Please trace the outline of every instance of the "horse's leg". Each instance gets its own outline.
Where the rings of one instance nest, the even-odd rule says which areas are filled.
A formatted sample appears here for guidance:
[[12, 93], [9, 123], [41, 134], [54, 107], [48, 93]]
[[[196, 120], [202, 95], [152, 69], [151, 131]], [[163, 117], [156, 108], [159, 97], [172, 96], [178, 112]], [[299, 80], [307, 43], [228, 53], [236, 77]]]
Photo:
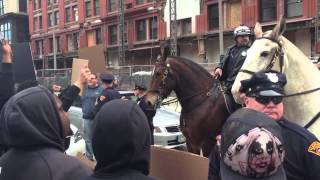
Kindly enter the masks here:
[[202, 145], [203, 156], [205, 157], [209, 157], [212, 150], [215, 145], [216, 142], [215, 139], [205, 139]]
[[190, 138], [186, 138], [186, 143], [188, 152], [195, 154], [200, 155], [200, 148], [196, 147], [193, 145], [192, 144], [189, 139]]

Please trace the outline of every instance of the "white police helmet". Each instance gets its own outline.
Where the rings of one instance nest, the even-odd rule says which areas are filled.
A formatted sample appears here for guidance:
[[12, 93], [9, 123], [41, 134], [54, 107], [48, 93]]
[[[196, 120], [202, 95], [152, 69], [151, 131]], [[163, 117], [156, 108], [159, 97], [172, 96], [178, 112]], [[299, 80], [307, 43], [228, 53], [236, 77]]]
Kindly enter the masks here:
[[246, 26], [241, 25], [237, 27], [234, 31], [234, 36], [235, 38], [239, 36], [244, 36], [248, 35], [247, 36], [251, 35], [251, 30]]

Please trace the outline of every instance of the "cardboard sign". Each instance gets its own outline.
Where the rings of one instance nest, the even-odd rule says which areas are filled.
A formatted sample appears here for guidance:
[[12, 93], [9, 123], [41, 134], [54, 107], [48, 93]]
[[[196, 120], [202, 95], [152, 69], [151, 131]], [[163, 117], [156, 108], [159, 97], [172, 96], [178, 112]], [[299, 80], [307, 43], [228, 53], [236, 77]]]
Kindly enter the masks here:
[[89, 61], [89, 67], [92, 73], [101, 73], [106, 72], [105, 57], [104, 49], [105, 49], [103, 45], [100, 45], [96, 46], [84, 48], [79, 49], [79, 58], [82, 59], [88, 59]]
[[[72, 84], [79, 78], [81, 73], [81, 69], [86, 66], [88, 66], [89, 62], [88, 60], [84, 59], [78, 59], [74, 58], [73, 60], [72, 71], [71, 80], [71, 84]], [[83, 90], [81, 87], [80, 91], [79, 96], [82, 96], [83, 94]]]
[[172, 149], [167, 149], [153, 146], [151, 149], [151, 157], [150, 176], [158, 179], [171, 180], [207, 180], [208, 178], [209, 161], [207, 158], [186, 152], [176, 150]]
[[73, 61], [72, 69], [71, 84], [72, 84], [80, 77], [81, 69], [82, 68], [86, 66], [88, 66], [89, 62], [89, 60], [83, 59], [78, 59], [74, 58]]
[[[35, 80], [36, 78], [34, 66], [32, 59], [31, 51], [30, 46], [28, 42], [23, 42], [25, 43], [18, 43], [12, 44], [10, 45], [12, 49], [13, 53], [13, 71], [14, 79], [15, 83], [19, 83], [23, 82], [27, 80]], [[0, 50], [0, 57], [2, 63], [2, 51], [2, 50]], [[2, 70], [1, 63], [0, 64], [0, 71]]]

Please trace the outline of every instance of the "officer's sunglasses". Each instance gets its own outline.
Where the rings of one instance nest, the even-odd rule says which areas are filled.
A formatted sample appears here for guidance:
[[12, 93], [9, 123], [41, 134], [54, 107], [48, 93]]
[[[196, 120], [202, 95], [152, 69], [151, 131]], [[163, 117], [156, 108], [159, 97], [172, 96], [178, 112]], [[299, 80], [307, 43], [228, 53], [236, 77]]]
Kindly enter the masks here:
[[283, 97], [281, 96], [253, 96], [251, 97], [255, 98], [256, 101], [264, 105], [268, 105], [272, 100], [273, 104], [277, 105], [281, 103], [283, 101]]

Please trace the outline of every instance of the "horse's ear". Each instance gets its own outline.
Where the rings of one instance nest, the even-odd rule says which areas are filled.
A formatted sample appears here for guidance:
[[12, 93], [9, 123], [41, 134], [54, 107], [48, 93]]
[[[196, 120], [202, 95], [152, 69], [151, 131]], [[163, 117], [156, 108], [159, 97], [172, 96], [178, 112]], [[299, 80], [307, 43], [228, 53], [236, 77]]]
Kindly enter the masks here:
[[278, 24], [276, 25], [271, 34], [270, 37], [276, 40], [280, 39], [279, 38], [279, 36], [281, 36], [284, 32], [286, 29], [286, 25], [285, 18], [282, 16]]
[[256, 38], [261, 38], [263, 34], [262, 28], [260, 23], [258, 21], [255, 25], [254, 29], [254, 33]]
[[162, 42], [160, 46], [161, 46], [160, 50], [161, 52], [161, 56], [160, 61], [161, 61], [165, 62], [167, 58], [169, 55], [170, 49], [169, 44], [165, 41], [166, 42]]

